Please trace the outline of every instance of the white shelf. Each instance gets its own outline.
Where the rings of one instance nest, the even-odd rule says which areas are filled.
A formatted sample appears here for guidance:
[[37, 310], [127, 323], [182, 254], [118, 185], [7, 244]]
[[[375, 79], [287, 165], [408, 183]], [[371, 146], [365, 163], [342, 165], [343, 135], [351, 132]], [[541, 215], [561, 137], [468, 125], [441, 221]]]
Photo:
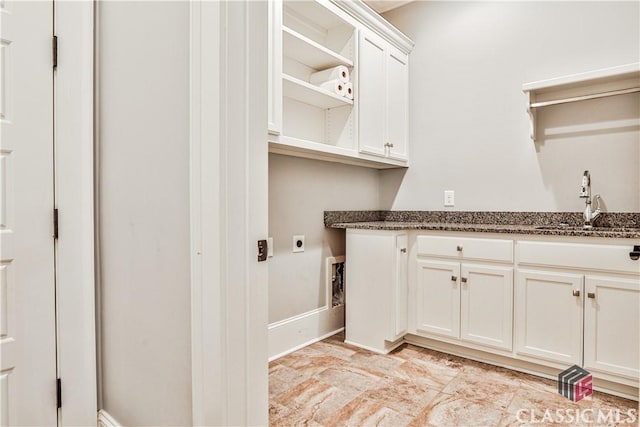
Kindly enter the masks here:
[[286, 55], [308, 66], [317, 70], [321, 70], [340, 65], [344, 65], [349, 67], [353, 67], [353, 62], [345, 57], [336, 53], [316, 42], [290, 28], [282, 26], [283, 36], [283, 48]]
[[598, 81], [617, 80], [640, 75], [640, 63], [633, 63], [620, 66], [580, 73], [532, 82], [523, 84], [523, 91], [533, 91], [537, 92], [555, 90], [584, 84], [585, 83], [597, 83]]
[[292, 98], [307, 104], [325, 109], [349, 105], [353, 105], [353, 101], [344, 97], [332, 93], [319, 87], [286, 74], [282, 74], [283, 84], [283, 93], [285, 97]]
[[373, 168], [378, 169], [407, 168], [409, 164], [405, 161], [400, 161], [389, 159], [382, 160], [374, 156], [369, 156], [360, 154], [354, 149], [350, 149], [292, 137], [285, 136], [281, 136], [275, 140], [269, 140], [269, 152], [273, 153], [305, 158]]
[[527, 96], [527, 108], [530, 118], [531, 139], [536, 140], [536, 110], [545, 107], [627, 94], [631, 93], [640, 92], [640, 62], [625, 65], [553, 78], [523, 84], [522, 88]]

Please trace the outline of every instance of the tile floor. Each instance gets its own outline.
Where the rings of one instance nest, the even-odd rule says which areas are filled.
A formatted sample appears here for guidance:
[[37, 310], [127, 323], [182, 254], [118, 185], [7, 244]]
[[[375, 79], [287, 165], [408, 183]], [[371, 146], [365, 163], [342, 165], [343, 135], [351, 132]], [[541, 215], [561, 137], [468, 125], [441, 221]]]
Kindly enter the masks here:
[[[637, 402], [595, 392], [592, 398], [574, 403], [556, 393], [556, 382], [406, 344], [388, 355], [383, 356], [342, 343], [345, 335], [338, 334], [271, 362], [269, 368], [270, 426], [509, 426], [534, 425], [638, 425], [638, 421], [628, 424], [627, 410], [638, 410]], [[592, 422], [599, 412], [605, 417], [601, 422]], [[619, 422], [615, 422], [616, 409], [620, 412]]]

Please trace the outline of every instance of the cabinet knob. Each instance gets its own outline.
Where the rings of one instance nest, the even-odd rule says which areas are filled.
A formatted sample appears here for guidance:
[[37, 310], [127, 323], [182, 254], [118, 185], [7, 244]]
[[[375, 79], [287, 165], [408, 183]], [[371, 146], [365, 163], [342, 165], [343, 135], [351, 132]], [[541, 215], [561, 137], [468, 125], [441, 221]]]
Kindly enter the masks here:
[[451, 277], [451, 281], [457, 281], [457, 276], [452, 275]]
[[464, 277], [461, 278], [461, 283], [467, 283], [468, 279]]
[[401, 253], [405, 253], [407, 252], [407, 248], [401, 248], [400, 251]]
[[588, 298], [595, 299], [595, 293], [593, 292], [588, 292], [587, 294]]
[[458, 252], [459, 252], [463, 251], [463, 247], [462, 245], [458, 245], [457, 248], [456, 248]]
[[572, 293], [574, 295], [572, 296], [579, 297], [580, 295], [580, 290], [574, 289]]

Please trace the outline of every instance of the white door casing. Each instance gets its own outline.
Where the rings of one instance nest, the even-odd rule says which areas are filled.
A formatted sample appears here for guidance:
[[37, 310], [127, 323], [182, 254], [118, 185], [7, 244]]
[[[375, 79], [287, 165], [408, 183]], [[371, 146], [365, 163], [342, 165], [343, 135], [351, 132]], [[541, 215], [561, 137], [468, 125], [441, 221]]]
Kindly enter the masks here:
[[192, 381], [193, 425], [268, 425], [268, 353], [267, 332], [268, 277], [267, 262], [257, 262], [257, 240], [266, 239], [268, 231], [267, 60], [268, 2], [244, 1], [192, 1], [191, 6], [191, 139], [191, 201]]
[[0, 202], [0, 231], [2, 239], [0, 254], [1, 297], [0, 304], [1, 334], [0, 403], [0, 425], [56, 425], [57, 417], [55, 383], [56, 374], [54, 246], [53, 237], [54, 176], [53, 147], [53, 74], [51, 48], [53, 29], [53, 1], [30, 2], [6, 1], [0, 3], [1, 26], [0, 105], [2, 118], [0, 160], [1, 169]]
[[94, 244], [94, 183], [93, 166], [94, 96], [93, 89], [94, 3], [89, 1], [55, 1], [55, 30], [58, 40], [58, 60], [54, 76], [55, 142], [55, 204], [59, 211], [59, 237], [56, 241], [56, 286], [58, 333], [58, 374], [61, 379], [62, 391], [62, 407], [60, 413], [60, 425], [90, 425], [95, 423], [97, 407], [95, 295]]

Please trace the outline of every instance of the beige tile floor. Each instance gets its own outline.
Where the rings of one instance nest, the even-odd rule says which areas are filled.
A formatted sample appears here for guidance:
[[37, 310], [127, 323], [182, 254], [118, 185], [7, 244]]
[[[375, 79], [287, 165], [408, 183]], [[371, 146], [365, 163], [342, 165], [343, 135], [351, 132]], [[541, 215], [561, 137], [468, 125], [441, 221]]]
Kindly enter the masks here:
[[[637, 402], [597, 392], [590, 398], [574, 403], [556, 393], [556, 382], [406, 344], [388, 355], [383, 356], [342, 343], [345, 335], [338, 334], [271, 362], [269, 368], [270, 426], [463, 426], [578, 425], [638, 425], [638, 421], [628, 424], [627, 410], [638, 410]], [[604, 418], [598, 423], [596, 418], [600, 412]], [[616, 411], [620, 412], [619, 422], [615, 419]], [[584, 417], [571, 422], [570, 417]]]

